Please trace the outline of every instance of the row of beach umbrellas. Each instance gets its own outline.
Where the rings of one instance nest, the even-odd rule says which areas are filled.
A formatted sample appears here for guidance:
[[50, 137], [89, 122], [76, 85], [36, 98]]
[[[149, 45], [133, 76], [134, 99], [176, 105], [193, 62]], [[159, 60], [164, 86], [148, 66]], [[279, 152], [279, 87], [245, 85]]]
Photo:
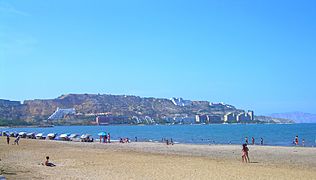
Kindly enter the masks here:
[[[91, 139], [91, 135], [89, 134], [82, 134], [81, 136], [78, 134], [64, 133], [57, 136], [57, 133], [48, 133], [45, 137], [45, 134], [43, 133], [37, 133], [37, 134], [33, 132], [28, 133], [26, 132], [21, 132], [17, 133], [15, 132], [11, 132], [3, 131], [5, 132], [1, 132], [0, 134], [6, 136], [6, 135], [14, 137], [20, 136], [22, 138], [40, 139], [49, 139], [54, 140], [52, 139], [67, 140], [80, 139], [84, 139], [88, 141]], [[105, 136], [106, 134], [105, 132], [101, 132], [97, 134], [100, 136]]]

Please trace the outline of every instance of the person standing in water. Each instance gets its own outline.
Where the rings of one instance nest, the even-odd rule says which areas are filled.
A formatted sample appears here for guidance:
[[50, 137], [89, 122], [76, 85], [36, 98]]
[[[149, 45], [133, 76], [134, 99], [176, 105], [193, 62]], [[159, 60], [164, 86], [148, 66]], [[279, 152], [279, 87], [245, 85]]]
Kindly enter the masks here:
[[263, 145], [263, 138], [261, 136], [261, 140], [260, 144]]
[[108, 142], [109, 144], [110, 142], [110, 133], [108, 133], [108, 138], [107, 136]]
[[248, 137], [245, 137], [245, 143], [248, 144]]
[[252, 145], [256, 144], [255, 143], [255, 140], [253, 136], [252, 138]]
[[294, 142], [296, 146], [299, 144], [298, 136], [296, 136]]

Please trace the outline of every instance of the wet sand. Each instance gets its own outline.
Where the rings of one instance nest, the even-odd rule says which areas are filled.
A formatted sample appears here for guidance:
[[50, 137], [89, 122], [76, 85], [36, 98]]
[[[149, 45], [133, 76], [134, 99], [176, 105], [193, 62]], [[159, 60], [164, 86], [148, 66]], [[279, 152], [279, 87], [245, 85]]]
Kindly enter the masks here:
[[[241, 163], [241, 146], [231, 145], [189, 145], [185, 144], [167, 145], [160, 143], [149, 143], [141, 142], [124, 144], [116, 143], [107, 144], [53, 141], [43, 140], [35, 140], [21, 139], [19, 146], [15, 145], [7, 145], [5, 137], [0, 137], [0, 173], [8, 179], [316, 179], [316, 148], [291, 147], [249, 146], [251, 164]], [[57, 167], [47, 167], [39, 164], [45, 161], [45, 156], [50, 156], [50, 159]]]

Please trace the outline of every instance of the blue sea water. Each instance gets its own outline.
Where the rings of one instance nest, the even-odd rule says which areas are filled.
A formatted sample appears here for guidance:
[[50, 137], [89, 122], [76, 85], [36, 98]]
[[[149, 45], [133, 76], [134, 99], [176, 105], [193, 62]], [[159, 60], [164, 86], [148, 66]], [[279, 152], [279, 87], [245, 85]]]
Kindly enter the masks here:
[[111, 136], [111, 139], [116, 139], [128, 137], [133, 141], [137, 137], [138, 141], [160, 141], [164, 138], [172, 138], [174, 142], [197, 144], [239, 144], [244, 143], [245, 137], [248, 137], [250, 143], [251, 141], [251, 137], [255, 137], [255, 143], [260, 145], [260, 139], [262, 136], [265, 145], [292, 146], [292, 143], [296, 135], [298, 135], [301, 143], [302, 139], [305, 139], [305, 146], [312, 146], [316, 147], [316, 124], [212, 124], [210, 125], [157, 125], [135, 126], [126, 125], [116, 126], [56, 126], [48, 128], [43, 128], [39, 127], [35, 128], [1, 128], [0, 131], [19, 132], [31, 132], [48, 134], [49, 133], [56, 133], [60, 134], [65, 133], [91, 134], [94, 138], [98, 138], [98, 133], [102, 131], [110, 132]]

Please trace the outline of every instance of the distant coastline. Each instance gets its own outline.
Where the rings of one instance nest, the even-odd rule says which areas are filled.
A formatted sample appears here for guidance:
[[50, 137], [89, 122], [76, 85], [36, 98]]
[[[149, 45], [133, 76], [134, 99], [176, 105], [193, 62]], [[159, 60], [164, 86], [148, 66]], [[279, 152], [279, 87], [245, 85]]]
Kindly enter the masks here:
[[239, 109], [232, 105], [226, 104], [221, 102], [217, 103], [206, 101], [185, 100], [181, 98], [172, 98], [168, 99], [147, 97], [143, 97], [128, 95], [88, 94], [66, 94], [54, 99], [50, 99], [42, 100], [38, 99], [34, 100], [27, 100], [22, 103], [16, 101], [4, 100], [0, 100], [0, 126], [9, 125], [9, 126], [24, 125], [72, 125], [115, 124], [130, 124], [134, 125], [141, 124], [209, 124], [234, 123], [293, 123], [293, 121], [286, 119], [263, 116], [257, 116], [253, 110], [245, 110]]

